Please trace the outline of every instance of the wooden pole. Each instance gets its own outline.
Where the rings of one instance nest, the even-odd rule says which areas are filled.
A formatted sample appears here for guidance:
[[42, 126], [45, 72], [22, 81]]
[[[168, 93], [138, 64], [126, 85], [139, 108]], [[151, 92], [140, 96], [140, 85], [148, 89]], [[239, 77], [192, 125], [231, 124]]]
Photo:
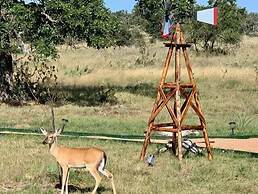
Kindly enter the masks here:
[[174, 48], [172, 48], [170, 47], [168, 52], [167, 55], [164, 65], [162, 73], [160, 82], [160, 86], [164, 86], [163, 85], [165, 81], [167, 76], [168, 70], [172, 56]]
[[[210, 160], [214, 159], [213, 158], [211, 150], [210, 142], [208, 136], [208, 134], [206, 130], [206, 123], [204, 117], [204, 115], [202, 114], [204, 121], [200, 119], [201, 124], [203, 127], [203, 134], [205, 141], [207, 151], [208, 155], [208, 159]], [[194, 96], [194, 98], [196, 102], [197, 108], [200, 110], [198, 111], [202, 113], [201, 104], [200, 106], [199, 100], [197, 94], [197, 92]]]
[[151, 131], [151, 126], [149, 126], [145, 135], [145, 139], [143, 145], [140, 157], [140, 160], [144, 160], [144, 158], [146, 154], [146, 150], [148, 145], [150, 141]]
[[[178, 133], [177, 131], [177, 135], [178, 157], [179, 161], [183, 160], [182, 159], [183, 154], [182, 153], [182, 141], [181, 122], [181, 113], [180, 94], [180, 79], [181, 73], [180, 60], [180, 47], [176, 47], [175, 66], [175, 79], [176, 87], [175, 102], [176, 108], [175, 106], [177, 120], [179, 124], [177, 127]], [[177, 37], [176, 43], [179, 44], [180, 44], [181, 31], [180, 26], [181, 25], [177, 24], [176, 29], [176, 39]]]

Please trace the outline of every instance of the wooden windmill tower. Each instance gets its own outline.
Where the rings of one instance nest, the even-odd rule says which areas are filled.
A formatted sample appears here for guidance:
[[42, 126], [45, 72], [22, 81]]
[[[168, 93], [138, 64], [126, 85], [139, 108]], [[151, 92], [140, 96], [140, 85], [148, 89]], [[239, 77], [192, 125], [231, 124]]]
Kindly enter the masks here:
[[[171, 132], [172, 136], [171, 137], [173, 143], [174, 153], [177, 146], [177, 151], [179, 160], [182, 160], [182, 131], [187, 130], [197, 130], [202, 132], [205, 142], [208, 154], [208, 159], [211, 160], [212, 156], [210, 144], [208, 136], [206, 129], [206, 123], [204, 115], [201, 108], [200, 102], [198, 96], [197, 88], [195, 80], [193, 76], [192, 65], [189, 60], [188, 49], [191, 45], [186, 43], [182, 32], [179, 23], [176, 26], [175, 38], [174, 42], [173, 40], [169, 43], [165, 43], [165, 46], [169, 48], [164, 64], [162, 73], [158, 88], [156, 101], [155, 101], [148, 123], [148, 127], [145, 135], [145, 139], [142, 148], [140, 159], [143, 160], [146, 154], [147, 148], [151, 140], [151, 136], [154, 131], [164, 132]], [[196, 116], [197, 115], [199, 124], [195, 125], [189, 125], [185, 124], [187, 114], [191, 108]], [[186, 66], [187, 71], [188, 83], [181, 83], [182, 70], [180, 58], [184, 58], [184, 62]], [[157, 122], [156, 119], [163, 109], [166, 109], [168, 115], [170, 119], [170, 122]], [[173, 54], [175, 59], [174, 64], [174, 81], [167, 81], [168, 73], [171, 62]]]

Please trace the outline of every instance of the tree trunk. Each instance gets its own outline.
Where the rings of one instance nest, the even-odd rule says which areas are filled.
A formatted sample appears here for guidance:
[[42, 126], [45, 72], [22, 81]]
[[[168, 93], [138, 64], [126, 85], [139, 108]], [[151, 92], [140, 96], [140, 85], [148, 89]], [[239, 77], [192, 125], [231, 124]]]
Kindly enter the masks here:
[[0, 101], [6, 101], [11, 100], [12, 95], [13, 91], [13, 60], [11, 54], [10, 54], [6, 52], [0, 52]]
[[215, 51], [214, 50], [214, 47], [215, 41], [214, 39], [211, 44], [211, 52]]

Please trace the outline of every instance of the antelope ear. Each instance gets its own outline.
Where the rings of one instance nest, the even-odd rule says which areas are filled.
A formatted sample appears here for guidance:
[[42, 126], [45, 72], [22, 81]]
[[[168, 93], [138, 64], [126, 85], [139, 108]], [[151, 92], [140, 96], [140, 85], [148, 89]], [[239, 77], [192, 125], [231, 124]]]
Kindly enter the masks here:
[[47, 132], [44, 128], [40, 128], [40, 129], [43, 134], [43, 135], [47, 136], [48, 133]]
[[55, 133], [56, 136], [58, 136], [62, 133], [62, 129], [57, 129]]

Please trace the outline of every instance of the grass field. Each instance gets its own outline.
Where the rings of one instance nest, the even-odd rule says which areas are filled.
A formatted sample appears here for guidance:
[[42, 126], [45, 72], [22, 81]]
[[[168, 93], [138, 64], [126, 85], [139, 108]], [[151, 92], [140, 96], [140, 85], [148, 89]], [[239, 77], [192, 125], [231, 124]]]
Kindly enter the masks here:
[[[65, 130], [69, 132], [78, 132], [123, 135], [142, 135], [147, 123], [155, 97], [163, 62], [167, 51], [160, 42], [148, 47], [151, 56], [156, 53], [153, 64], [138, 65], [134, 63], [140, 55], [137, 48], [121, 48], [102, 50], [97, 51], [93, 49], [82, 47], [76, 50], [60, 47], [60, 59], [54, 62], [58, 69], [59, 85], [63, 95], [68, 96], [65, 101], [55, 107], [57, 125], [60, 125], [61, 118], [68, 118], [70, 122]], [[59, 143], [63, 145], [76, 146], [95, 146], [102, 147], [109, 155], [108, 169], [114, 173], [118, 193], [134, 193], [140, 194], [151, 193], [258, 193], [258, 170], [256, 157], [249, 154], [215, 151], [215, 159], [210, 162], [204, 157], [191, 156], [183, 160], [181, 166], [176, 158], [166, 153], [158, 157], [156, 167], [150, 168], [138, 160], [142, 144], [108, 141], [88, 140], [81, 138], [67, 138], [61, 137]], [[239, 127], [235, 136], [252, 135], [258, 135], [258, 80], [258, 55], [257, 51], [258, 39], [245, 37], [240, 47], [234, 54], [227, 56], [217, 56], [197, 55], [191, 52], [191, 58], [195, 78], [197, 81], [201, 104], [208, 124], [208, 132], [210, 136], [229, 136], [229, 121], [236, 121]], [[28, 136], [0, 135], [0, 153], [1, 157], [0, 170], [0, 193], [56, 193], [55, 185], [58, 183], [56, 162], [49, 154], [47, 147], [41, 144], [43, 137]], [[50, 106], [31, 103], [25, 106], [17, 107], [0, 104], [0, 128], [37, 129], [41, 127], [49, 128], [51, 124]], [[90, 192], [93, 188], [94, 182], [90, 175], [84, 172], [73, 172], [70, 178], [72, 193]], [[96, 106], [89, 96], [95, 95], [104, 90], [112, 90], [116, 101]], [[104, 179], [99, 190], [103, 194], [112, 192], [108, 180]], [[148, 150], [149, 154], [155, 151], [157, 145], [151, 145]], [[166, 119], [168, 115], [164, 114], [158, 119]], [[188, 118], [189, 122], [193, 121], [191, 113]]]
[[[102, 147], [108, 154], [108, 158], [107, 169], [113, 172], [118, 193], [135, 193], [140, 194], [155, 193], [181, 193], [185, 194], [208, 193], [258, 193], [258, 188], [257, 184], [258, 176], [257, 158], [247, 154], [242, 154], [238, 153], [215, 151], [215, 157], [213, 161], [209, 161], [204, 157], [190, 156], [184, 159], [181, 166], [176, 158], [168, 153], [165, 153], [158, 157], [156, 162], [155, 167], [149, 167], [142, 162], [139, 162], [139, 155], [141, 144], [107, 141], [96, 141], [74, 138], [60, 138], [59, 143], [71, 146], [93, 146]], [[43, 137], [9, 136], [1, 136], [0, 146], [1, 162], [0, 169], [1, 173], [0, 182], [0, 193], [56, 193], [55, 187], [58, 183], [58, 174], [56, 162], [49, 154], [47, 146], [41, 144]], [[70, 177], [70, 189], [71, 193], [90, 193], [94, 186], [94, 180], [87, 172], [81, 171], [72, 171]], [[112, 193], [112, 188], [107, 179], [103, 179], [99, 191], [100, 194]], [[153, 144], [149, 149], [151, 153], [157, 148]]]

